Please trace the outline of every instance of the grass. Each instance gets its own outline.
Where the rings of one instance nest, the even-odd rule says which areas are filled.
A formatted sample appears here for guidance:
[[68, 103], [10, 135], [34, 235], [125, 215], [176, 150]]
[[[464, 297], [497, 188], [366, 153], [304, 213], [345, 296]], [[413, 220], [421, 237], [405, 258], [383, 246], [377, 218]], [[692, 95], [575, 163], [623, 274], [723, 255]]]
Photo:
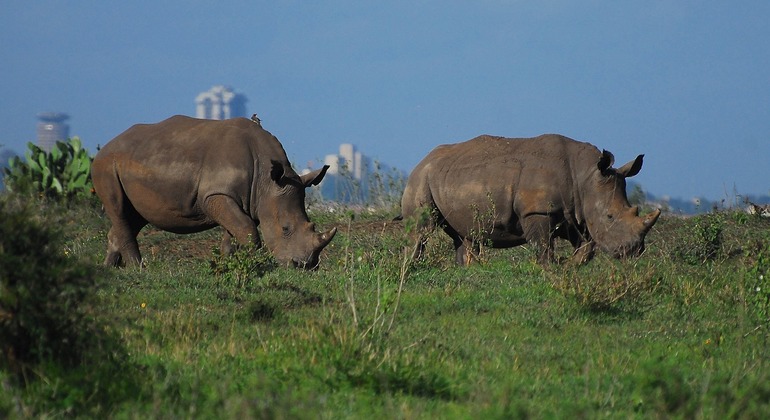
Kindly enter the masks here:
[[[735, 417], [762, 418], [770, 414], [769, 323], [765, 285], [770, 257], [770, 221], [727, 211], [690, 218], [662, 217], [648, 237], [648, 251], [638, 260], [618, 261], [599, 255], [587, 266], [539, 266], [531, 249], [485, 250], [483, 262], [466, 268], [455, 266], [449, 239], [439, 232], [430, 237], [425, 260], [414, 264], [403, 258], [410, 239], [389, 212], [357, 215], [350, 212], [311, 214], [321, 229], [338, 226], [340, 232], [322, 255], [321, 268], [314, 273], [275, 267], [230, 276], [211, 268], [226, 264], [212, 252], [220, 238], [218, 230], [183, 237], [147, 229], [139, 238], [148, 265], [143, 269], [99, 269], [103, 278], [95, 292], [95, 315], [117, 336], [126, 356], [116, 377], [116, 366], [90, 366], [68, 371], [43, 364], [24, 387], [0, 371], [0, 417], [47, 417], [76, 416], [110, 418], [348, 418], [691, 417], [712, 418]], [[65, 227], [64, 253], [70, 258], [97, 266], [103, 262], [108, 222], [95, 205], [65, 207], [44, 205], [37, 217]], [[233, 271], [249, 265], [240, 263], [227, 266]]]

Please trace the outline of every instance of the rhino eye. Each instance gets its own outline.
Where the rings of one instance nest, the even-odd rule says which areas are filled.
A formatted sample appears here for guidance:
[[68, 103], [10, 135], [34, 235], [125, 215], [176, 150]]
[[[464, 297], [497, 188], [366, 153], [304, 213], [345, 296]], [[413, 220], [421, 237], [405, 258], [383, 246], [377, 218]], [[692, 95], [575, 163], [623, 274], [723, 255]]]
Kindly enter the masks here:
[[284, 236], [289, 236], [291, 234], [291, 230], [289, 226], [283, 226], [282, 228], [282, 232]]
[[611, 214], [608, 214], [607, 217], [610, 221], [611, 220], [615, 217]]

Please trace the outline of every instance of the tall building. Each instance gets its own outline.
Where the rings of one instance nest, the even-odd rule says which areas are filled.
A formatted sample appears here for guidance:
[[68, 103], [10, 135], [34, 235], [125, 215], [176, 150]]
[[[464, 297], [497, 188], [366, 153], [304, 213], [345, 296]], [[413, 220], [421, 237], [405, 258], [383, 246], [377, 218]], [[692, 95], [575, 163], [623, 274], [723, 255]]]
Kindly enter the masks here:
[[38, 121], [36, 130], [38, 147], [49, 153], [57, 141], [66, 141], [69, 137], [69, 126], [65, 122], [69, 117], [66, 113], [46, 112], [37, 115]]
[[360, 152], [356, 150], [353, 144], [346, 143], [339, 146], [339, 155], [325, 155], [324, 164], [330, 166], [327, 173], [333, 175], [339, 175], [341, 172], [359, 181], [366, 177], [369, 164], [369, 159]]
[[246, 105], [247, 99], [244, 95], [234, 92], [231, 87], [220, 85], [215, 85], [210, 90], [201, 93], [195, 98], [196, 108], [196, 118], [207, 119], [220, 120], [238, 117], [246, 117]]

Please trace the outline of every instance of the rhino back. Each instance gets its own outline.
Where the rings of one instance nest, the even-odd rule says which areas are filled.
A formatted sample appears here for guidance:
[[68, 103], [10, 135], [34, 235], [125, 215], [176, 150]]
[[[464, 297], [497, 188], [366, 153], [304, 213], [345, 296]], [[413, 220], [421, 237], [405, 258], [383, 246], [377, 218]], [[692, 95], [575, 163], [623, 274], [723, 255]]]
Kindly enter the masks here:
[[220, 121], [202, 120], [181, 116], [175, 116], [156, 124], [142, 124], [133, 126], [103, 147], [94, 159], [95, 177], [111, 176], [121, 187], [137, 211], [150, 222], [160, 227], [178, 225], [182, 218], [193, 224], [206, 221], [200, 207], [207, 196], [215, 194], [225, 194], [237, 200], [246, 211], [250, 210], [252, 198], [258, 196], [254, 192], [257, 167], [260, 160], [266, 160], [265, 166], [269, 168], [270, 159], [288, 162], [282, 146], [272, 135], [246, 119], [236, 119]]

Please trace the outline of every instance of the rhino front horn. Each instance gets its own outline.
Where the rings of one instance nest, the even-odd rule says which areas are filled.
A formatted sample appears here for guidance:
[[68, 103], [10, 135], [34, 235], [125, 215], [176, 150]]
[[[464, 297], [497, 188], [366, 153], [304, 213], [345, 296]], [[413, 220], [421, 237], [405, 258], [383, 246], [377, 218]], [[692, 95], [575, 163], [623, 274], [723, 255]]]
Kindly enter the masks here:
[[319, 249], [322, 249], [327, 246], [336, 234], [337, 232], [337, 228], [335, 227], [328, 231], [323, 233], [319, 235]]
[[645, 233], [649, 231], [656, 222], [658, 219], [661, 213], [661, 209], [656, 209], [656, 210], [646, 216], [643, 222], [644, 227], [644, 231]]

